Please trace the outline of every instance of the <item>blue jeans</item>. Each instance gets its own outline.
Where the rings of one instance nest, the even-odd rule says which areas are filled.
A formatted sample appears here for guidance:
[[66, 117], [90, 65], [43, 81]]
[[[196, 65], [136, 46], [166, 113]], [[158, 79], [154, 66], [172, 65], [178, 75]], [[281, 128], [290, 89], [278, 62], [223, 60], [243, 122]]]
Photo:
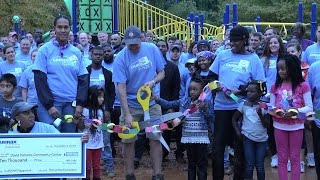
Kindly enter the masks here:
[[267, 149], [267, 141], [263, 142], [255, 142], [244, 136], [243, 137], [244, 154], [245, 158], [245, 169], [244, 178], [247, 179], [252, 179], [253, 177], [253, 173], [254, 167], [256, 167], [257, 175], [258, 180], [263, 180], [265, 179], [264, 160]]
[[228, 168], [230, 166], [229, 151], [229, 146], [227, 146], [225, 147], [224, 156], [224, 169]]
[[[71, 102], [54, 102], [54, 105], [60, 113], [61, 115], [60, 119], [63, 120], [65, 115], [74, 115], [75, 111], [75, 108], [73, 107]], [[37, 112], [39, 121], [42, 122], [49, 124], [53, 124], [54, 120], [55, 120], [53, 116], [51, 116], [46, 108], [39, 102], [38, 103], [38, 107]], [[75, 133], [76, 131], [76, 126], [74, 123], [70, 123], [62, 122], [60, 126], [56, 128], [61, 132], [66, 133]]]
[[114, 163], [113, 159], [111, 146], [110, 139], [110, 133], [104, 130], [102, 131], [103, 135], [104, 148], [101, 154], [101, 158], [104, 162], [104, 168], [105, 170], [110, 172], [114, 172]]

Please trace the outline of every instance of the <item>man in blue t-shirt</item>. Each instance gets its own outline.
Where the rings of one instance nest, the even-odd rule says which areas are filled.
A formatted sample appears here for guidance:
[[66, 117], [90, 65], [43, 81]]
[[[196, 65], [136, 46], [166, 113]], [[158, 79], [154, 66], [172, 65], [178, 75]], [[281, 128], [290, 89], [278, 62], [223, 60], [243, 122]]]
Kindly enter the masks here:
[[31, 50], [30, 52], [31, 47], [31, 43], [29, 39], [25, 38], [23, 38], [20, 42], [20, 50], [17, 54], [16, 52], [16, 57], [15, 55], [16, 60], [21, 62], [25, 64], [26, 66], [30, 66], [32, 64], [31, 59]]
[[18, 34], [14, 31], [10, 32], [9, 33], [9, 41], [14, 48], [14, 49], [17, 54], [20, 50], [20, 43], [18, 41]]
[[[132, 127], [132, 121], [144, 121], [144, 112], [137, 100], [137, 95], [138, 89], [142, 86], [149, 86], [155, 95], [159, 96], [160, 89], [158, 84], [164, 77], [164, 61], [160, 51], [154, 44], [150, 43], [141, 42], [141, 32], [139, 28], [135, 26], [131, 26], [126, 29], [124, 36], [126, 47], [118, 53], [114, 62], [114, 71], [113, 80], [116, 84], [120, 99], [121, 105], [121, 109], [120, 123], [130, 128]], [[152, 163], [153, 171], [153, 175], [152, 179], [163, 179], [163, 175], [161, 174], [162, 152], [162, 148], [159, 140], [149, 137], [150, 141]], [[124, 141], [124, 153], [126, 176], [126, 180], [135, 179], [134, 172], [134, 141], [138, 138], [135, 136], [134, 138]], [[152, 100], [151, 99], [149, 109], [151, 118], [161, 116], [161, 107]]]
[[303, 55], [302, 60], [311, 66], [314, 63], [320, 60], [320, 26], [319, 24], [316, 33], [317, 39], [317, 43], [316, 43], [312, 45], [307, 47], [304, 54]]

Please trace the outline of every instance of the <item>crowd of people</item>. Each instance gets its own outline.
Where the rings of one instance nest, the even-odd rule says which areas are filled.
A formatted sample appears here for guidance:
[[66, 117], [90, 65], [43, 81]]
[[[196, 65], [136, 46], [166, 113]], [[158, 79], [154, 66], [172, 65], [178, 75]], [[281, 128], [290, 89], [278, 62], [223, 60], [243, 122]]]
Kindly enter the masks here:
[[[54, 19], [54, 27], [50, 32], [51, 41], [44, 43], [41, 39], [42, 32], [39, 28], [33, 33], [29, 32], [21, 38], [15, 31], [1, 37], [0, 50], [0, 88], [1, 92], [0, 105], [0, 133], [60, 133], [83, 132], [89, 136], [81, 139], [87, 143], [86, 160], [86, 179], [101, 179], [100, 160], [103, 160], [104, 172], [107, 177], [116, 177], [113, 158], [118, 155], [123, 155], [126, 180], [135, 180], [134, 170], [138, 168], [145, 148], [149, 145], [153, 171], [151, 180], [163, 180], [162, 162], [167, 161], [168, 151], [161, 144], [158, 138], [142, 130], [132, 139], [121, 140], [123, 144], [123, 152], [115, 152], [114, 143], [119, 137], [101, 128], [98, 124], [110, 122], [132, 128], [134, 121], [146, 121], [145, 113], [137, 99], [138, 88], [148, 86], [152, 91], [149, 110], [151, 119], [172, 112], [190, 112], [174, 130], [163, 130], [162, 135], [169, 146], [174, 138], [176, 143], [175, 158], [178, 163], [186, 163], [184, 155], [188, 159], [188, 180], [207, 179], [208, 160], [212, 160], [212, 176], [214, 180], [223, 180], [225, 174], [233, 174], [234, 179], [253, 179], [253, 172], [256, 168], [258, 180], [268, 179], [265, 174], [265, 159], [268, 151], [271, 155], [271, 167], [278, 169], [279, 180], [287, 180], [290, 171], [292, 180], [300, 180], [300, 173], [305, 172], [305, 166], [316, 169], [318, 179], [320, 179], [320, 82], [320, 25], [317, 30], [317, 43], [303, 38], [306, 30], [302, 23], [296, 23], [292, 28], [290, 38], [285, 40], [278, 34], [275, 28], [269, 27], [262, 33], [249, 31], [246, 27], [238, 26], [226, 30], [224, 39], [221, 43], [218, 39], [202, 40], [189, 44], [173, 36], [165, 40], [156, 38], [151, 31], [143, 32], [136, 26], [128, 26], [122, 38], [119, 34], [109, 34], [103, 31], [97, 34], [98, 44], [92, 43], [92, 35], [84, 32], [77, 34], [76, 42], [70, 28], [70, 21], [67, 17], [60, 15]], [[203, 90], [211, 83], [218, 85], [203, 97]], [[309, 120], [308, 114], [315, 112], [315, 120]]]

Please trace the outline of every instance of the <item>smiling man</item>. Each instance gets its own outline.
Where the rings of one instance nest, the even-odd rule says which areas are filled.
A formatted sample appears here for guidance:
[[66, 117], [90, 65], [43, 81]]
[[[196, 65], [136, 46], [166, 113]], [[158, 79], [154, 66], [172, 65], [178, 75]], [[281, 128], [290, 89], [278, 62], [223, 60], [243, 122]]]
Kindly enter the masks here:
[[[135, 26], [129, 26], [124, 33], [124, 39], [126, 46], [123, 50], [118, 53], [114, 62], [114, 71], [113, 80], [117, 86], [121, 104], [121, 109], [120, 124], [124, 125], [131, 128], [133, 120], [139, 121], [144, 119], [144, 112], [137, 100], [137, 95], [138, 89], [142, 86], [149, 86], [155, 95], [159, 97], [159, 85], [156, 85], [165, 77], [164, 68], [164, 61], [161, 52], [154, 44], [150, 43], [141, 42], [141, 32], [139, 28]], [[162, 154], [162, 148], [158, 139], [150, 137], [146, 136], [150, 139], [150, 152], [152, 161], [153, 173], [152, 180], [162, 180], [163, 176], [161, 172]], [[138, 139], [135, 137], [124, 141], [124, 156], [125, 162], [126, 180], [135, 180], [134, 171], [134, 141]], [[151, 118], [157, 117], [161, 116], [161, 107], [152, 100], [151, 99], [149, 108]]]
[[108, 34], [106, 32], [102, 31], [97, 34], [98, 40], [100, 44], [101, 47], [102, 45], [102, 47], [108, 44]]
[[31, 47], [31, 43], [29, 39], [27, 38], [23, 38], [20, 42], [20, 51], [17, 53], [15, 57], [17, 61], [21, 61], [22, 62], [27, 66], [31, 65], [32, 64], [31, 61], [31, 50], [30, 52]]
[[110, 38], [110, 43], [113, 49], [114, 53], [114, 54], [118, 54], [123, 48], [123, 46], [121, 44], [121, 37], [117, 34], [112, 34]]
[[255, 32], [250, 35], [249, 45], [249, 49], [251, 52], [255, 52], [259, 47], [261, 47], [262, 34], [259, 32]]
[[83, 32], [84, 33], [80, 33], [79, 36], [79, 43], [82, 45], [83, 49], [83, 53], [85, 54], [83, 54], [87, 59], [89, 56], [89, 49], [90, 47], [88, 35], [87, 33]]

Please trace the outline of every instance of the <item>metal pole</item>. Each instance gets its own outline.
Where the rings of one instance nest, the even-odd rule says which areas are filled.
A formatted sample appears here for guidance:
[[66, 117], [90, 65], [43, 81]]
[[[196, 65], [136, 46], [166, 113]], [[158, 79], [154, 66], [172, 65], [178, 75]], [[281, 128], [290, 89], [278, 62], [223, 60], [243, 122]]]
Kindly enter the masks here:
[[118, 22], [119, 20], [118, 5], [118, 0], [113, 0], [113, 33], [118, 33], [119, 31], [118, 26], [119, 26]]
[[199, 34], [199, 17], [197, 16], [195, 16], [195, 41], [198, 42]]
[[238, 20], [237, 5], [237, 3], [233, 3], [233, 27], [237, 26]]
[[[260, 25], [256, 25], [257, 32], [261, 32], [261, 26]], [[260, 16], [257, 16], [256, 20], [255, 18], [255, 22], [259, 22], [257, 23], [261, 22], [261, 20]]]
[[204, 35], [204, 14], [202, 14], [204, 13], [200, 14], [199, 19], [200, 17], [200, 25], [201, 33], [200, 31], [201, 35]]
[[313, 41], [315, 41], [316, 23], [317, 19], [316, 15], [317, 17], [316, 13], [317, 9], [316, 11], [316, 6], [317, 6], [315, 2], [312, 3], [311, 19], [311, 34], [310, 39]]
[[302, 23], [303, 21], [303, 3], [301, 0], [298, 5], [298, 22]]
[[76, 0], [72, 0], [72, 29], [74, 36], [74, 42], [77, 42], [77, 18], [76, 14], [77, 15], [76, 13], [77, 9], [76, 4]]
[[[19, 16], [16, 15], [12, 17], [12, 21], [14, 26], [14, 30], [17, 34], [21, 34], [19, 32], [19, 26], [20, 20], [21, 20]], [[18, 38], [20, 37], [19, 35]]]
[[229, 28], [230, 16], [230, 5], [228, 4], [226, 4], [225, 11], [226, 16], [225, 25], [226, 28], [224, 29], [228, 29]]
[[190, 21], [193, 22], [195, 17], [194, 13], [192, 12], [190, 12], [189, 17], [190, 17]]

